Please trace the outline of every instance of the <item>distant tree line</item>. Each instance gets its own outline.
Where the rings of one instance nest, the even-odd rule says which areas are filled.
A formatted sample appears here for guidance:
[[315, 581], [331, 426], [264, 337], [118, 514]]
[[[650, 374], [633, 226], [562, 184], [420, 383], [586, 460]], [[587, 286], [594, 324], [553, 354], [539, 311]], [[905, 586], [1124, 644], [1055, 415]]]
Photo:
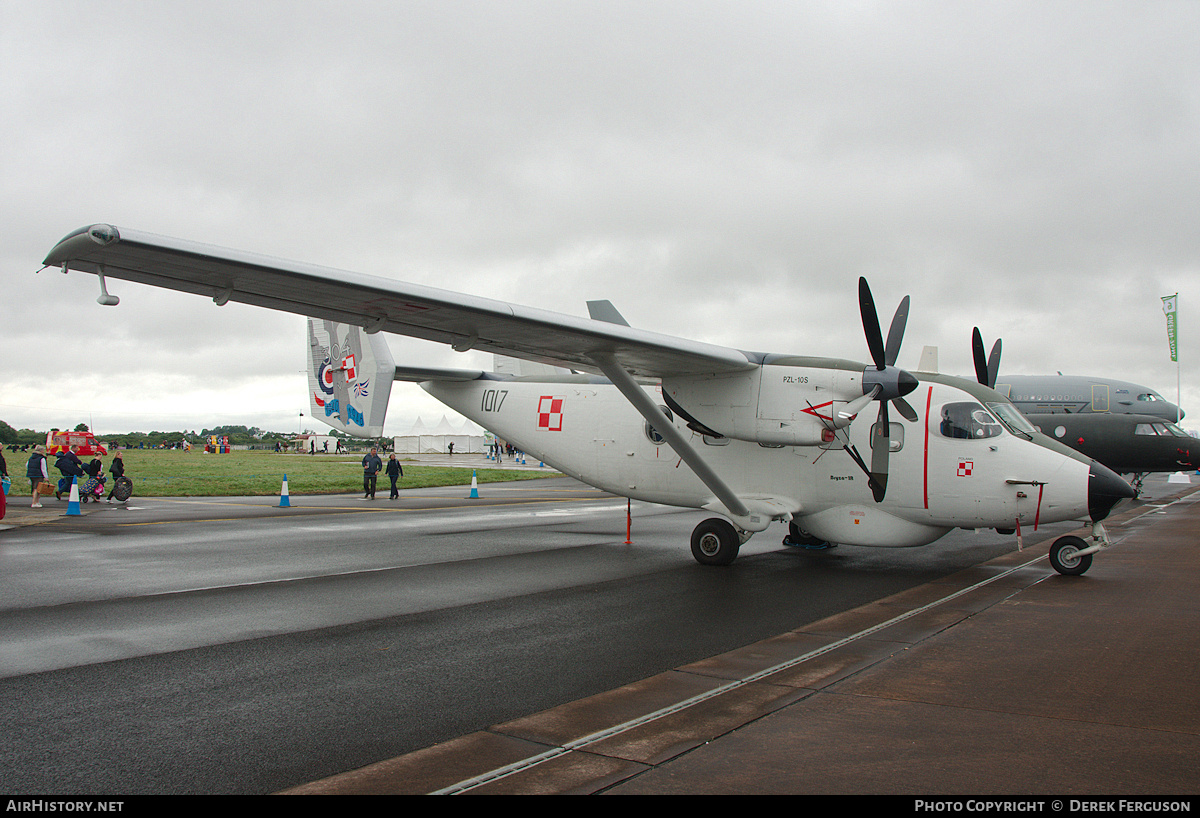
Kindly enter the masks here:
[[[239, 446], [255, 446], [272, 448], [276, 442], [282, 443], [294, 439], [295, 433], [270, 432], [256, 427], [226, 425], [198, 431], [190, 430], [138, 432], [97, 435], [99, 441], [132, 448], [143, 447], [173, 446], [185, 441], [194, 444], [202, 444], [210, 436], [228, 437], [230, 445]], [[0, 442], [8, 446], [25, 446], [45, 443], [48, 430], [16, 429], [0, 419]], [[80, 423], [73, 430], [85, 432], [89, 430], [87, 425]]]

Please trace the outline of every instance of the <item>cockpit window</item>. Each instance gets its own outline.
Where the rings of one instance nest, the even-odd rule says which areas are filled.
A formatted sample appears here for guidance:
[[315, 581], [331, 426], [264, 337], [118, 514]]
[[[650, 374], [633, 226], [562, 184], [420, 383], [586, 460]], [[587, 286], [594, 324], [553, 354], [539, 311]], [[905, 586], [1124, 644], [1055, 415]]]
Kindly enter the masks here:
[[1137, 400], [1142, 401], [1159, 401], [1163, 400], [1161, 397], [1154, 393], [1144, 393], [1137, 396]]
[[1140, 423], [1135, 426], [1135, 435], [1174, 437], [1190, 437], [1185, 431], [1174, 424], [1163, 422], [1156, 422], [1152, 423]]
[[1003, 427], [982, 405], [975, 403], [963, 402], [947, 404], [942, 407], [942, 418], [939, 431], [944, 437], [962, 439], [984, 439], [1002, 435]]
[[1037, 430], [1019, 410], [1013, 404], [994, 402], [986, 404], [988, 408], [1010, 432], [1030, 438]]

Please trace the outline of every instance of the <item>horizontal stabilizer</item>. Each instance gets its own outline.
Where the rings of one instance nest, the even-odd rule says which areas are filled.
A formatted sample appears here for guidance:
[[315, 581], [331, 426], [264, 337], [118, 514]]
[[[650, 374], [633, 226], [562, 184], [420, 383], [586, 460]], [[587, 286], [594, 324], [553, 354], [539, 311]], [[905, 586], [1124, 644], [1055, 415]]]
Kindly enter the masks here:
[[442, 381], [465, 382], [480, 379], [485, 373], [481, 370], [475, 370], [444, 368], [401, 366], [397, 365], [394, 370], [393, 379], [397, 381], [411, 382]]

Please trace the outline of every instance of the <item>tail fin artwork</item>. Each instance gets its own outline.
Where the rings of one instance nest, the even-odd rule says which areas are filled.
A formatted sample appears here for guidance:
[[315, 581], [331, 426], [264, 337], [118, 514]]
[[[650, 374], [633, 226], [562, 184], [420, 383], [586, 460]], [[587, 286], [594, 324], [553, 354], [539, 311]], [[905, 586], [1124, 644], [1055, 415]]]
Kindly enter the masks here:
[[361, 327], [308, 318], [309, 358], [309, 398], [311, 415], [334, 428], [358, 437], [382, 437], [387, 406], [395, 371], [394, 361], [385, 340], [378, 334], [365, 335]]

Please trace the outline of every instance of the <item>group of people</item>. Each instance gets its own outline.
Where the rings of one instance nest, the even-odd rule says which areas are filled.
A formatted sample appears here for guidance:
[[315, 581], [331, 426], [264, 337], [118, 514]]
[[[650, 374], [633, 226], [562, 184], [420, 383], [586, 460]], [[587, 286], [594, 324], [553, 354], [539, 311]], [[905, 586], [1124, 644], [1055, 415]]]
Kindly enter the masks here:
[[[57, 455], [55, 466], [63, 476], [64, 482], [69, 482], [67, 478], [93, 478], [103, 484], [103, 463], [97, 457], [85, 465], [77, 455], [69, 450], [64, 450]], [[32, 499], [31, 508], [42, 508], [43, 484], [49, 484], [49, 465], [45, 446], [39, 445], [34, 447], [33, 453], [27, 461], [26, 475], [30, 482]], [[109, 470], [113, 478], [112, 488], [106, 497], [106, 501], [112, 503], [118, 480], [124, 476], [124, 464], [119, 452], [115, 452]], [[54, 489], [55, 498], [60, 499], [65, 490], [61, 482], [58, 488]], [[7, 467], [0, 455], [0, 468], [7, 477]]]
[[397, 480], [403, 476], [403, 468], [394, 453], [390, 454], [385, 468], [376, 448], [372, 448], [362, 461], [364, 473], [363, 481], [364, 499], [375, 499], [376, 485], [378, 475], [381, 471], [385, 471], [390, 481], [390, 499], [398, 499], [398, 493]]

